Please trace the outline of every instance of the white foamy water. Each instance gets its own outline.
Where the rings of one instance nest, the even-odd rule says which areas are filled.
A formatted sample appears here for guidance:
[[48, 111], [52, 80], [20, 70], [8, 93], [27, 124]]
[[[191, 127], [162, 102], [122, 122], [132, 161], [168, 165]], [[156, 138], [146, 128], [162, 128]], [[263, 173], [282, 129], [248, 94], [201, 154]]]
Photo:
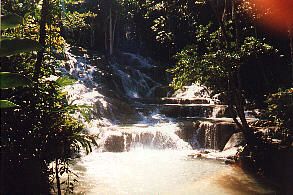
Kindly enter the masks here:
[[181, 130], [176, 123], [168, 122], [169, 123], [163, 122], [165, 123], [140, 123], [129, 125], [123, 125], [125, 126], [118, 125], [110, 127], [100, 128], [99, 134], [100, 140], [99, 138], [100, 151], [113, 151], [108, 148], [113, 148], [112, 145], [116, 145], [116, 151], [131, 151], [139, 149], [149, 149], [164, 150], [168, 149], [173, 150], [188, 150], [192, 149], [191, 145], [183, 140], [177, 135]]
[[209, 100], [209, 102], [214, 105], [216, 100], [211, 98], [210, 95], [211, 95], [211, 91], [207, 88], [198, 84], [193, 84], [189, 86], [184, 86], [183, 89], [178, 90], [174, 95], [175, 98], [184, 99], [191, 99], [189, 100], [196, 99], [204, 99]]

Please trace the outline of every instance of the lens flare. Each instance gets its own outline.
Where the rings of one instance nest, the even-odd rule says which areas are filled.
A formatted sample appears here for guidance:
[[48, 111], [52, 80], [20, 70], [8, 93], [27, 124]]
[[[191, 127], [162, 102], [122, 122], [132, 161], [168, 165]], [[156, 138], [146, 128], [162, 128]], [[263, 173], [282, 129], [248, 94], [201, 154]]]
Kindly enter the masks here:
[[268, 27], [272, 30], [276, 32], [287, 33], [290, 26], [292, 29], [293, 23], [293, 0], [250, 0], [250, 4], [254, 5], [254, 12], [259, 16], [258, 19], [262, 24]]

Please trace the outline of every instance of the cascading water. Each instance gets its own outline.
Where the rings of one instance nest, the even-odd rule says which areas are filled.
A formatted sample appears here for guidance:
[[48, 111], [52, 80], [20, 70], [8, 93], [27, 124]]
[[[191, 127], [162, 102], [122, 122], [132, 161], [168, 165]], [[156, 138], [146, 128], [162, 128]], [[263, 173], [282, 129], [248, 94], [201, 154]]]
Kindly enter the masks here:
[[140, 71], [132, 67], [128, 67], [124, 70], [121, 66], [121, 65], [114, 63], [116, 64], [112, 64], [113, 69], [115, 74], [121, 79], [123, 89], [126, 95], [130, 98], [138, 98], [148, 96], [150, 96], [153, 89], [160, 86], [160, 84], [154, 81], [148, 76]]
[[[109, 73], [112, 77], [111, 82], [116, 86], [106, 92], [101, 90], [105, 90], [102, 83], [95, 82], [95, 75], [98, 69], [90, 65], [90, 57], [86, 55], [74, 55], [67, 49], [68, 61], [61, 70], [65, 74], [69, 74], [79, 79], [77, 83], [66, 88], [69, 100], [75, 104], [93, 106], [90, 123], [83, 119], [82, 115], [77, 112], [76, 117], [80, 118], [90, 133], [99, 135], [98, 143], [100, 147], [88, 155], [82, 157], [72, 165], [72, 170], [79, 175], [79, 182], [76, 188], [76, 193], [87, 194], [210, 194], [230, 194], [235, 192], [260, 193], [272, 192], [264, 188], [252, 178], [236, 168], [224, 165], [220, 162], [186, 158], [193, 149], [206, 146], [215, 149], [218, 145], [216, 136], [222, 133], [221, 126], [206, 122], [199, 122], [199, 125], [194, 125], [190, 128], [179, 125], [178, 121], [183, 119], [170, 118], [160, 113], [167, 112], [175, 106], [174, 112], [177, 112], [179, 101], [187, 103], [186, 107], [195, 107], [199, 102], [204, 109], [183, 109], [182, 112], [190, 112], [194, 115], [211, 117], [220, 113], [213, 114], [214, 100], [202, 94], [202, 88], [193, 86], [193, 90], [188, 89], [183, 95], [177, 94], [177, 97], [164, 99], [157, 102], [155, 98], [150, 100], [154, 88], [162, 85], [148, 74], [149, 70], [154, 67], [149, 61], [135, 54], [125, 53], [127, 59], [123, 65], [116, 63], [110, 64]], [[238, 184], [249, 187], [248, 191], [240, 191], [238, 186], [224, 186], [226, 176]], [[102, 94], [107, 94], [117, 87], [121, 87], [114, 92], [122, 96], [119, 100], [114, 94], [111, 98]], [[147, 97], [148, 103], [144, 103], [143, 98]], [[203, 135], [204, 143], [198, 138]], [[117, 117], [123, 113], [124, 117]], [[186, 114], [187, 121], [190, 114]], [[194, 98], [185, 98], [190, 95]], [[131, 63], [126, 61], [131, 58]], [[139, 99], [142, 102], [134, 102]]]
[[203, 130], [204, 132], [204, 142], [203, 144], [204, 148], [217, 148], [217, 136], [216, 125], [210, 122], [202, 122], [199, 127], [199, 130]]
[[[155, 109], [146, 115], [138, 112], [139, 118], [135, 125], [131, 126], [115, 124], [115, 113], [113, 113], [114, 107], [115, 107], [110, 100], [99, 92], [100, 85], [94, 81], [94, 74], [97, 70], [96, 67], [91, 66], [90, 64], [88, 55], [78, 56], [74, 55], [67, 49], [66, 53], [68, 59], [64, 67], [59, 69], [65, 74], [69, 74], [78, 79], [78, 82], [65, 88], [68, 93], [68, 99], [75, 104], [93, 106], [99, 105], [97, 109], [93, 108], [91, 117], [92, 119], [90, 125], [84, 120], [82, 120], [88, 128], [90, 133], [99, 134], [100, 138], [98, 141], [101, 147], [99, 151], [127, 151], [139, 147], [144, 147], [160, 149], [191, 149], [190, 145], [179, 138], [176, 132], [181, 130], [172, 120], [157, 113]], [[121, 81], [124, 94], [127, 98], [136, 98], [149, 96], [152, 89], [161, 85], [161, 84], [153, 80], [146, 74], [142, 72], [142, 70], [131, 67], [126, 68], [116, 63], [111, 64], [112, 70], [112, 74], [116, 76]], [[139, 55], [135, 60], [142, 60], [141, 65], [137, 64], [138, 68], [147, 69], [153, 67], [147, 60], [143, 60]], [[111, 128], [98, 128], [98, 126], [111, 126]], [[81, 114], [77, 113], [77, 118], [82, 118]], [[127, 55], [131, 55], [133, 59], [136, 55], [127, 53]]]
[[150, 149], [172, 149], [181, 150], [192, 149], [190, 145], [186, 142], [181, 139], [176, 133], [176, 131], [180, 131], [179, 127], [174, 123], [159, 123], [161, 124], [147, 125], [135, 124], [131, 126], [123, 126], [113, 127], [112, 131], [109, 131], [109, 129], [105, 129], [105, 131], [101, 131], [101, 137], [104, 137], [100, 141], [100, 145], [103, 146], [102, 150], [106, 151], [117, 152], [121, 152], [135, 150], [139, 148]]
[[84, 105], [93, 107], [96, 104], [101, 104], [98, 111], [101, 117], [97, 118], [90, 116], [91, 120], [90, 124], [85, 120], [81, 113], [77, 112], [75, 117], [79, 119], [89, 128], [91, 128], [99, 125], [102, 126], [107, 126], [111, 125], [111, 117], [105, 118], [105, 112], [111, 112], [111, 108], [106, 100], [106, 97], [99, 92], [98, 89], [99, 85], [95, 82], [93, 78], [94, 78], [93, 74], [97, 71], [95, 67], [90, 65], [89, 60], [89, 56], [85, 54], [82, 56], [77, 56], [71, 53], [67, 46], [65, 53], [67, 57], [67, 61], [64, 63], [63, 67], [58, 68], [62, 73], [66, 75], [70, 75], [74, 77], [79, 81], [74, 84], [65, 87], [65, 91], [67, 92], [67, 97], [69, 101], [73, 104], [78, 105]]

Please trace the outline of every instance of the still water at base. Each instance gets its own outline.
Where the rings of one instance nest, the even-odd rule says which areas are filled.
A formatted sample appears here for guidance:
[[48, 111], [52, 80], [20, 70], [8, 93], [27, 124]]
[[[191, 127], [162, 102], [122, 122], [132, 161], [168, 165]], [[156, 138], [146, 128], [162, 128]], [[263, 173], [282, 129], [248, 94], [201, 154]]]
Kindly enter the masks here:
[[217, 195], [222, 194], [277, 194], [272, 189], [245, 173], [238, 167], [227, 165], [218, 161], [201, 159], [190, 159], [186, 156], [192, 151], [185, 151], [163, 150], [161, 151], [155, 150], [138, 149], [134, 151], [119, 153], [107, 153], [94, 152], [89, 155], [84, 157], [72, 167], [73, 169], [80, 174], [79, 183], [76, 187], [76, 192], [79, 194], [158, 194], [174, 194], [178, 195], [197, 194], [213, 194]]

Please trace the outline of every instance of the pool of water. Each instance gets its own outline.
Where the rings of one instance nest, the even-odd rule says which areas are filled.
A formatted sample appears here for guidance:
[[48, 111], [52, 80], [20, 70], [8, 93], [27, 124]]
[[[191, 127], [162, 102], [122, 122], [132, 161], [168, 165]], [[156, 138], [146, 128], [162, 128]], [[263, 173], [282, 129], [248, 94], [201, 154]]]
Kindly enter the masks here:
[[130, 152], [116, 153], [104, 152], [106, 153], [94, 152], [89, 155], [82, 158], [73, 166], [74, 171], [79, 173], [79, 182], [74, 191], [80, 194], [166, 194], [182, 195], [193, 194], [245, 194], [249, 195], [254, 194], [275, 194], [274, 190], [263, 184], [244, 172], [239, 168], [235, 166], [226, 165], [222, 162], [204, 159], [191, 159], [186, 156], [192, 151], [164, 150], [155, 150], [137, 149]]

